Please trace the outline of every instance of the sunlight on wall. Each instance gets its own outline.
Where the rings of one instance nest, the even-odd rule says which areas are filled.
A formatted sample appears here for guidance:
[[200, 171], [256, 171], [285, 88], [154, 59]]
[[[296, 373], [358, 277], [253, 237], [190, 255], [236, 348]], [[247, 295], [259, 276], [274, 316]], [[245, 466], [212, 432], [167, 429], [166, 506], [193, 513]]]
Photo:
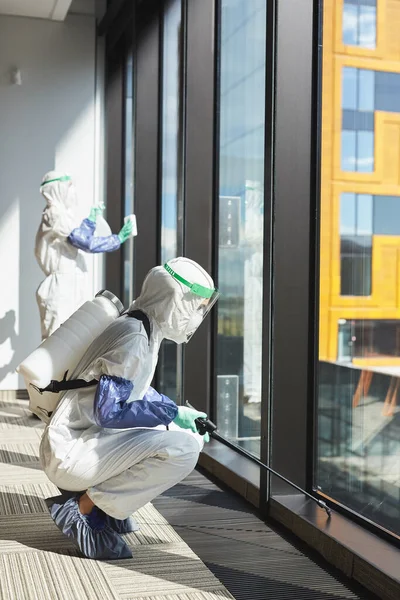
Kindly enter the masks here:
[[14, 371], [13, 358], [15, 351], [15, 340], [18, 335], [18, 314], [15, 309], [19, 304], [19, 290], [20, 284], [19, 277], [14, 276], [20, 272], [20, 203], [17, 197], [10, 205], [0, 221], [0, 256], [6, 256], [7, 260], [2, 262], [2, 268], [0, 278], [1, 283], [0, 306], [0, 390], [17, 388], [18, 376]]

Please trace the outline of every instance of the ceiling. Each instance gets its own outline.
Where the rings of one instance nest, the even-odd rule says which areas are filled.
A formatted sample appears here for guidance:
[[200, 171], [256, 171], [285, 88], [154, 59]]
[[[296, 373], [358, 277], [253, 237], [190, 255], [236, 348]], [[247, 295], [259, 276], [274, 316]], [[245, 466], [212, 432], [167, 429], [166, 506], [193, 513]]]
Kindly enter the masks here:
[[58, 21], [63, 21], [68, 13], [72, 0], [0, 0], [0, 14], [7, 15], [20, 16], [47, 19]]

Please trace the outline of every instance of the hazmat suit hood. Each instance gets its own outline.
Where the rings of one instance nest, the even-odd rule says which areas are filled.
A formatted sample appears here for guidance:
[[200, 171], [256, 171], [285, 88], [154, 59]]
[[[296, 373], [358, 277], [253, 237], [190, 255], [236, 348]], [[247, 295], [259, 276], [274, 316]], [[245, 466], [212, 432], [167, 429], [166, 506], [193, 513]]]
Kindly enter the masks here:
[[[199, 319], [194, 318], [200, 307], [204, 303], [204, 299], [194, 293], [185, 285], [176, 279], [161, 265], [152, 269], [148, 274], [143, 284], [140, 296], [135, 300], [130, 309], [140, 310], [146, 313], [155, 323], [159, 336], [173, 341], [178, 344], [187, 342], [189, 338], [201, 323], [203, 319], [201, 314]], [[198, 284], [207, 288], [214, 288], [214, 281], [203, 268], [195, 262], [187, 258], [179, 257], [168, 262], [168, 266], [182, 278], [190, 282]]]
[[80, 219], [77, 215], [78, 200], [76, 190], [69, 175], [65, 173], [56, 171], [49, 171], [43, 178], [40, 191], [46, 202], [46, 207], [44, 211], [45, 220], [52, 224], [57, 221], [63, 223], [63, 229], [69, 232], [79, 225]]

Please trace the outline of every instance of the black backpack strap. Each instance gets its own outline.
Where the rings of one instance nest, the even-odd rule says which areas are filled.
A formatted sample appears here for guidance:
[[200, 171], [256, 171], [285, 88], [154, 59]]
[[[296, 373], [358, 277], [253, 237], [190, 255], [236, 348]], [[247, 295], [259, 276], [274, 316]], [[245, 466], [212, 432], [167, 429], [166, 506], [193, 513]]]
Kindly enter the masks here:
[[135, 318], [136, 320], [141, 321], [143, 325], [147, 335], [149, 341], [150, 343], [150, 322], [148, 316], [143, 312], [139, 310], [133, 310], [127, 313], [129, 317]]
[[44, 392], [57, 393], [64, 391], [74, 389], [78, 389], [82, 388], [91, 387], [97, 385], [98, 381], [94, 379], [88, 382], [82, 379], [70, 380], [66, 380], [68, 371], [66, 371], [62, 380], [61, 381], [55, 380], [51, 380], [50, 384], [44, 388], [39, 388], [36, 386], [31, 386], [42, 395]]

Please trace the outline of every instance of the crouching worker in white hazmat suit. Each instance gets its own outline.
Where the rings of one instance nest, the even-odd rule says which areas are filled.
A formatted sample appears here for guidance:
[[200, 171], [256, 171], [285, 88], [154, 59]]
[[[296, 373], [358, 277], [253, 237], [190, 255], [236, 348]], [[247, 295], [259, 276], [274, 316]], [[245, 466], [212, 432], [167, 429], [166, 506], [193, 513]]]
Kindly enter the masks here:
[[42, 340], [46, 339], [88, 299], [86, 281], [88, 270], [84, 253], [113, 252], [132, 235], [133, 224], [129, 221], [124, 225], [118, 235], [113, 235], [107, 223], [103, 220], [110, 235], [96, 236], [96, 222], [102, 211], [103, 207], [93, 207], [88, 218], [80, 222], [76, 214], [78, 202], [76, 191], [69, 175], [51, 171], [44, 176], [40, 190], [46, 201], [46, 205], [36, 237], [35, 254], [38, 264], [46, 276], [36, 292], [40, 315]]
[[211, 277], [196, 263], [186, 258], [175, 258], [165, 265], [153, 268], [146, 277], [140, 295], [127, 312], [113, 322], [89, 347], [71, 378], [92, 382], [93, 386], [65, 391], [43, 435], [40, 451], [42, 467], [49, 478], [59, 489], [77, 493], [62, 504], [55, 498], [50, 510], [54, 522], [63, 533], [74, 540], [86, 557], [106, 560], [132, 557], [131, 551], [119, 534], [135, 530], [135, 524], [129, 516], [161, 493], [186, 477], [196, 465], [204, 440], [197, 432], [195, 419], [206, 414], [184, 406], [178, 406], [170, 399], [150, 387], [157, 364], [160, 345], [164, 338], [180, 344], [188, 342], [219, 296]]

